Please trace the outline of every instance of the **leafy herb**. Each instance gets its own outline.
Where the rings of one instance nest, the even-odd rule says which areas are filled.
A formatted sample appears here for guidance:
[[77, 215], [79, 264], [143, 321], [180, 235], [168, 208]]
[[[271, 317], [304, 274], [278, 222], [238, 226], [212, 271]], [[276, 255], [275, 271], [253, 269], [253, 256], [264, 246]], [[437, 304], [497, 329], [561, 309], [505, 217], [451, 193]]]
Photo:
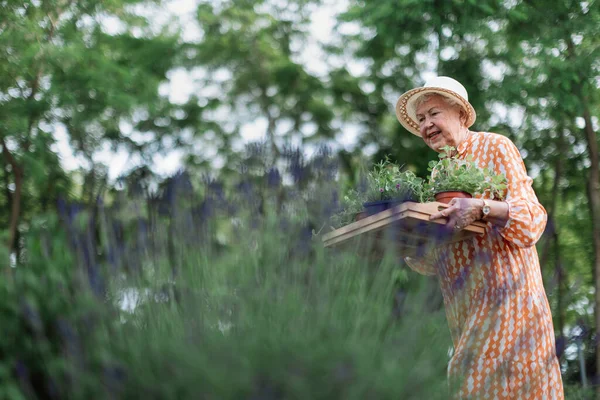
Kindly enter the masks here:
[[363, 211], [363, 203], [368, 202], [397, 199], [400, 201], [410, 200], [415, 201], [420, 201], [422, 197], [424, 180], [416, 175], [411, 171], [402, 171], [402, 167], [392, 162], [391, 162], [387, 156], [384, 160], [376, 164], [372, 170], [366, 175], [365, 190], [350, 189], [342, 199], [341, 204], [341, 211], [333, 216], [331, 222], [334, 227], [339, 227], [347, 224], [353, 222], [357, 213]]
[[331, 217], [331, 225], [336, 228], [346, 225], [354, 221], [357, 214], [363, 210], [363, 203], [366, 201], [365, 194], [351, 188], [346, 195], [344, 195], [341, 201], [341, 210]]
[[368, 186], [366, 196], [366, 201], [374, 201], [398, 199], [405, 200], [407, 199], [418, 200], [422, 191], [424, 180], [418, 177], [411, 171], [401, 171], [401, 167], [390, 161], [387, 156], [385, 160], [376, 164], [373, 170], [368, 173], [367, 180]]
[[469, 193], [472, 195], [483, 195], [487, 193], [491, 199], [503, 199], [505, 195], [507, 187], [507, 182], [506, 177], [502, 174], [496, 174], [488, 168], [482, 169], [474, 162], [472, 156], [468, 156], [465, 160], [458, 158], [455, 148], [451, 146], [445, 146], [439, 156], [439, 161], [430, 161], [428, 169], [431, 173], [428, 181], [424, 186], [422, 201], [433, 201], [435, 194], [446, 191], [461, 191]]

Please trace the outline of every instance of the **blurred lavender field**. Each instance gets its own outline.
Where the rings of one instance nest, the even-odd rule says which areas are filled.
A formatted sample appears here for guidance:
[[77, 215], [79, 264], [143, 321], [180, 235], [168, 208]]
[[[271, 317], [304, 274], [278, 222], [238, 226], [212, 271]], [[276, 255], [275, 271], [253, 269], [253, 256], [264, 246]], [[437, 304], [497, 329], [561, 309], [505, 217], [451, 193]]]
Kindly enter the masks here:
[[1, 316], [5, 339], [0, 346], [0, 398], [131, 398], [282, 399], [447, 398], [445, 375], [450, 340], [435, 282], [410, 274], [392, 253], [375, 263], [361, 257], [355, 250], [333, 251], [322, 248], [320, 234], [328, 229], [327, 219], [339, 209], [336, 159], [324, 147], [309, 160], [297, 149], [286, 149], [278, 166], [265, 161], [264, 147], [257, 145], [250, 149], [237, 177], [224, 183], [208, 177], [196, 183], [183, 171], [153, 187], [142, 179], [124, 182], [121, 190], [100, 198], [91, 206], [60, 201], [58, 213], [37, 217], [27, 237], [27, 245], [20, 264], [11, 277], [0, 284], [3, 299]]

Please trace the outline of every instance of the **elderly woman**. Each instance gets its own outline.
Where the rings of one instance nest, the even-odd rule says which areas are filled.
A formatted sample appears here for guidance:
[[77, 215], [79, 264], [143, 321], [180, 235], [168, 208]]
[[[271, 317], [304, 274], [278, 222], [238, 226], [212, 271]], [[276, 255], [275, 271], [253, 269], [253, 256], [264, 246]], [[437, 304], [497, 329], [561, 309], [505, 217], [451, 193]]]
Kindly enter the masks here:
[[446, 218], [451, 229], [460, 230], [478, 219], [487, 222], [488, 230], [485, 235], [445, 246], [427, 260], [406, 259], [409, 266], [421, 274], [438, 275], [455, 351], [447, 369], [451, 383], [459, 382], [458, 394], [461, 398], [508, 399], [564, 399], [559, 363], [556, 356], [552, 319], [542, 280], [538, 256], [535, 246], [545, 227], [547, 217], [532, 188], [532, 179], [528, 177], [519, 151], [508, 138], [494, 133], [471, 131], [476, 115], [464, 87], [456, 80], [446, 77], [436, 77], [421, 87], [405, 92], [397, 102], [396, 113], [401, 124], [410, 132], [421, 137], [428, 146], [436, 151], [447, 145], [455, 147], [461, 160], [471, 155], [480, 167], [487, 167], [508, 177], [507, 200], [499, 201], [482, 198], [453, 198], [449, 207], [434, 215], [430, 219]]

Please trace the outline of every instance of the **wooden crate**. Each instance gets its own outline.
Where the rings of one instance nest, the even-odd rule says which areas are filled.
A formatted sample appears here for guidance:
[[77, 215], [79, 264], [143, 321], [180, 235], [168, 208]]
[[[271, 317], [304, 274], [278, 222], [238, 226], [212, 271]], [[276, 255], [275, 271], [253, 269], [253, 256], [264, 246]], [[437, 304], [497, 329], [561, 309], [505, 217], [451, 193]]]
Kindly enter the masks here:
[[323, 235], [322, 240], [325, 247], [344, 247], [349, 246], [364, 251], [366, 247], [370, 255], [379, 255], [383, 254], [385, 246], [390, 245], [403, 256], [421, 256], [435, 247], [471, 238], [477, 235], [482, 235], [486, 232], [487, 226], [483, 221], [477, 221], [456, 233], [445, 226], [447, 219], [443, 218], [432, 221], [428, 220], [431, 215], [446, 207], [446, 204], [436, 202], [422, 203], [407, 202], [347, 225]]

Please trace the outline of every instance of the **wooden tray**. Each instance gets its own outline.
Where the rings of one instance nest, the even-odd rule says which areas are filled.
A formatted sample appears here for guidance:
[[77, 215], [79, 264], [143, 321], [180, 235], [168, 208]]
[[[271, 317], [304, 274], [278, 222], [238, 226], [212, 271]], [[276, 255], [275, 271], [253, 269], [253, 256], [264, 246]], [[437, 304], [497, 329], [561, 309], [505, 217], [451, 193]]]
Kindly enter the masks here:
[[406, 202], [399, 205], [347, 225], [323, 235], [322, 240], [325, 247], [362, 246], [366, 243], [377, 253], [382, 253], [382, 247], [386, 245], [392, 245], [405, 256], [415, 256], [431, 250], [431, 248], [471, 238], [477, 235], [482, 235], [486, 232], [487, 226], [483, 221], [477, 221], [458, 232], [453, 232], [446, 227], [447, 219], [443, 218], [430, 221], [429, 216], [449, 206], [438, 202], [422, 203]]

